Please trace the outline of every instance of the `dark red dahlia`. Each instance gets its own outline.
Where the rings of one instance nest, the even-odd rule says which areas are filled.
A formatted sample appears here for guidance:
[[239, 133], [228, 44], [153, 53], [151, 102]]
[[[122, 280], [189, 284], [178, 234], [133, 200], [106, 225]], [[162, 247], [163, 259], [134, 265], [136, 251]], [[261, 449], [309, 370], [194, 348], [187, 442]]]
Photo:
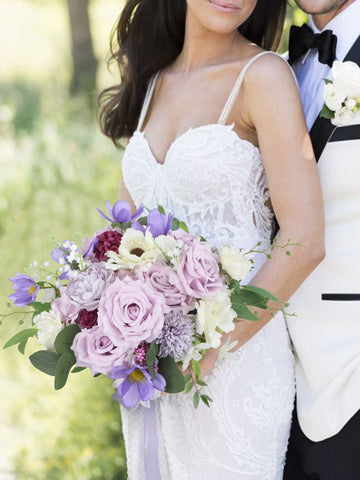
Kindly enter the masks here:
[[89, 311], [85, 309], [80, 310], [80, 311], [76, 320], [76, 322], [81, 328], [82, 329], [90, 329], [98, 324], [98, 311], [97, 309], [93, 311]]
[[94, 254], [96, 258], [100, 261], [106, 261], [108, 257], [104, 254], [108, 251], [112, 251], [117, 252], [122, 238], [122, 234], [115, 230], [109, 230], [104, 232], [97, 236], [98, 242], [97, 246], [94, 250]]

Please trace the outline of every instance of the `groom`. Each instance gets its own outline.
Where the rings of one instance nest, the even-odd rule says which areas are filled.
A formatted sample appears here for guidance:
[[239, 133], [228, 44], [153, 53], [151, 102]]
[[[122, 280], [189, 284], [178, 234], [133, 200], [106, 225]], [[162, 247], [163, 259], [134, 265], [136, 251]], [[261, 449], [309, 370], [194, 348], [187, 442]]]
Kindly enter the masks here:
[[324, 102], [323, 96], [324, 78], [331, 78], [331, 67], [333, 60], [354, 62], [360, 65], [360, 0], [297, 0], [298, 5], [305, 11], [311, 14], [309, 26], [292, 27], [289, 49], [289, 60], [293, 67], [298, 80], [306, 117], [318, 163], [325, 204], [326, 226], [326, 259], [310, 276], [291, 299], [291, 305], [297, 316], [288, 318], [288, 325], [296, 357], [297, 405], [294, 417], [284, 475], [284, 480], [360, 480], [360, 125], [346, 125], [335, 129], [330, 121], [318, 116]]

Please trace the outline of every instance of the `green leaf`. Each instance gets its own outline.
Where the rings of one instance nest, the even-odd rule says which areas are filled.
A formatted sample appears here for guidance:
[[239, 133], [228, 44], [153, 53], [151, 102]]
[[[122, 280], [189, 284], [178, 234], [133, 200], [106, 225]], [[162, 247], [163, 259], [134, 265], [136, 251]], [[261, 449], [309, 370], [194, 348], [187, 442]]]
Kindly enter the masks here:
[[195, 374], [196, 379], [200, 377], [201, 375], [201, 371], [199, 363], [200, 362], [192, 361], [192, 368]]
[[51, 376], [55, 376], [56, 365], [59, 357], [55, 352], [51, 352], [46, 350], [42, 350], [37, 352], [36, 352], [29, 357], [29, 359], [33, 366], [44, 373]]
[[196, 383], [201, 386], [207, 386], [207, 385], [204, 381], [199, 378], [196, 380]]
[[185, 392], [186, 394], [190, 392], [192, 390], [193, 386], [194, 386], [192, 382], [191, 382], [187, 384], [185, 388]]
[[19, 343], [18, 347], [18, 351], [22, 354], [26, 353], [25, 352], [25, 348], [27, 343], [27, 338], [26, 340], [20, 343]]
[[200, 399], [200, 394], [197, 390], [197, 393], [196, 391], [193, 397], [193, 404], [195, 409], [198, 408]]
[[147, 226], [147, 217], [143, 217], [141, 218], [140, 218], [136, 221], [140, 224], [144, 226]]
[[263, 309], [267, 309], [267, 300], [264, 296], [252, 291], [242, 287], [239, 291], [235, 290], [231, 295], [231, 301], [237, 304], [247, 305], [251, 305]]
[[334, 82], [331, 80], [326, 78], [324, 79], [326, 86], [327, 84], [331, 84]]
[[171, 230], [176, 231], [174, 230], [178, 230], [180, 227], [180, 221], [176, 218], [174, 217], [172, 221]]
[[165, 210], [163, 206], [162, 205], [158, 205], [158, 206], [157, 208], [160, 213], [165, 215]]
[[32, 305], [35, 308], [36, 312], [36, 313], [40, 313], [46, 311], [46, 312], [50, 311], [51, 307], [51, 303], [33, 302]]
[[86, 367], [76, 367], [72, 369], [71, 372], [72, 373], [78, 373], [84, 370], [86, 370]]
[[36, 335], [38, 330], [37, 328], [30, 328], [21, 331], [16, 334], [7, 341], [3, 348], [4, 349], [6, 349], [14, 345], [23, 343], [25, 341], [29, 338]]
[[186, 223], [182, 221], [181, 221], [179, 225], [180, 228], [186, 232], [189, 233], [189, 229]]
[[68, 352], [65, 352], [60, 356], [56, 365], [55, 373], [55, 377], [54, 384], [55, 390], [59, 390], [65, 386], [69, 373], [72, 367], [76, 362], [75, 356]]
[[190, 373], [186, 375], [185, 374], [184, 380], [185, 378], [185, 383], [188, 383], [191, 379], [192, 378]]
[[258, 321], [259, 319], [256, 315], [251, 312], [247, 306], [240, 303], [238, 305], [237, 303], [232, 301], [232, 307], [236, 313], [238, 317], [238, 318], [245, 319], [252, 321]]
[[67, 353], [71, 352], [70, 348], [76, 335], [81, 331], [80, 327], [74, 324], [66, 327], [60, 331], [55, 340], [54, 346], [56, 351], [58, 355], [62, 355], [63, 353]]
[[158, 365], [159, 369], [159, 373], [165, 378], [166, 382], [166, 386], [165, 391], [168, 393], [176, 393], [183, 392], [185, 387], [185, 381], [184, 377], [182, 373], [179, 369], [175, 361], [172, 357], [168, 356], [169, 357], [159, 359]]
[[205, 405], [209, 407], [210, 409], [210, 402], [214, 401], [208, 396], [206, 395], [201, 395], [201, 399]]
[[245, 289], [250, 290], [261, 295], [266, 298], [269, 299], [276, 301], [277, 303], [281, 303], [280, 302], [273, 294], [266, 290], [252, 285], [247, 285], [242, 287]]
[[158, 344], [154, 341], [155, 342], [152, 342], [148, 351], [146, 355], [146, 360], [148, 369], [152, 379], [155, 379], [156, 375], [155, 368], [155, 363], [159, 348]]
[[333, 111], [328, 108], [326, 104], [324, 104], [320, 113], [320, 117], [322, 117], [329, 120], [333, 119], [335, 115]]

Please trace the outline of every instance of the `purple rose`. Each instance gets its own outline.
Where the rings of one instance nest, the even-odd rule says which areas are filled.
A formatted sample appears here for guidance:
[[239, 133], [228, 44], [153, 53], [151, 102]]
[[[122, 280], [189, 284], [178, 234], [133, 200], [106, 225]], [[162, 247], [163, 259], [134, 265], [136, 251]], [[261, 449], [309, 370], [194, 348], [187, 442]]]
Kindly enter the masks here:
[[126, 365], [130, 360], [131, 354], [134, 352], [126, 350], [123, 346], [115, 346], [109, 337], [102, 332], [97, 325], [90, 329], [85, 329], [78, 333], [75, 337], [71, 348], [74, 352], [77, 362], [77, 366], [81, 367], [90, 368], [93, 376], [94, 374], [101, 373], [108, 375], [117, 364]]
[[62, 321], [67, 325], [73, 324], [77, 318], [79, 313], [80, 308], [72, 303], [69, 298], [66, 294], [66, 287], [60, 287], [60, 294], [61, 296], [55, 299], [52, 304], [52, 310], [58, 313]]
[[66, 290], [66, 293], [73, 303], [82, 309], [84, 308], [90, 311], [95, 310], [98, 306], [102, 294], [104, 290], [115, 278], [114, 274], [111, 270], [107, 269], [104, 263], [93, 263], [86, 271], [82, 272], [76, 277], [70, 280]]
[[186, 293], [196, 298], [204, 298], [211, 297], [216, 295], [225, 289], [224, 281], [220, 273], [218, 261], [218, 255], [214, 254], [209, 243], [201, 242], [198, 237], [194, 237], [191, 243], [187, 245], [181, 254], [180, 259], [180, 263], [176, 267], [177, 272], [183, 287]]
[[195, 303], [194, 298], [186, 294], [183, 288], [176, 272], [170, 267], [166, 265], [158, 263], [154, 263], [150, 268], [148, 272], [148, 276], [151, 284], [156, 291], [164, 295], [165, 299], [166, 307], [165, 311], [168, 312], [175, 309], [187, 312], [194, 309]]
[[98, 313], [98, 323], [100, 328], [113, 340], [116, 345], [124, 344], [127, 346], [137, 347], [143, 341], [150, 343], [157, 338], [163, 326], [164, 320], [164, 315], [165, 301], [164, 297], [153, 289], [149, 281], [134, 280], [126, 276], [123, 280], [116, 279], [113, 284], [108, 287], [102, 296], [100, 301]]

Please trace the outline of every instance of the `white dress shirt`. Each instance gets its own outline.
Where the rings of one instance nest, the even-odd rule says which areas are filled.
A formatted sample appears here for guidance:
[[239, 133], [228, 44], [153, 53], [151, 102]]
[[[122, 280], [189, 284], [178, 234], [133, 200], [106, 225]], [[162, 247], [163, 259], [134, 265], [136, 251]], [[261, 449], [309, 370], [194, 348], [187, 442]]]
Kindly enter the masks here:
[[[306, 118], [308, 129], [310, 130], [319, 114], [322, 108], [324, 102], [323, 95], [324, 79], [328, 78], [331, 79], [331, 70], [328, 65], [318, 62], [318, 49], [309, 50], [300, 60], [294, 63], [293, 68], [298, 82]], [[319, 31], [315, 26], [312, 18], [310, 16], [309, 25], [317, 34], [327, 30], [332, 30], [337, 37], [336, 59], [342, 61], [356, 40], [360, 33], [360, 0], [357, 0], [340, 13], [327, 24], [322, 31]]]

